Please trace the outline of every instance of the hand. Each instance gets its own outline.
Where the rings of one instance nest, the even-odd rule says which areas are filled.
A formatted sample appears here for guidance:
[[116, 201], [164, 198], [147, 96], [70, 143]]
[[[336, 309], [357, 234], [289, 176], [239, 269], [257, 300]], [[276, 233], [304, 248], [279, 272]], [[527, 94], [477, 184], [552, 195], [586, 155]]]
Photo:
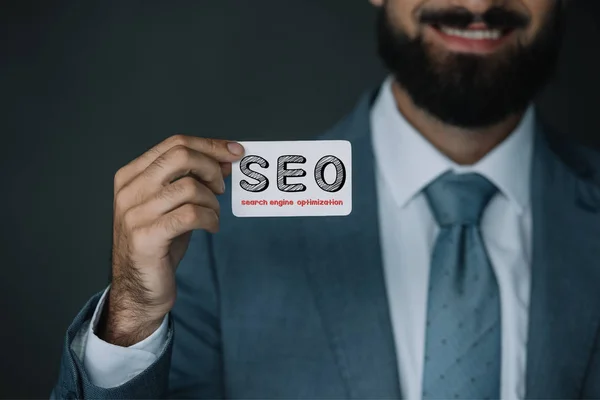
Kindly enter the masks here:
[[114, 207], [112, 265], [113, 279], [107, 303], [96, 333], [107, 342], [126, 347], [141, 341], [155, 331], [174, 304], [176, 296], [175, 270], [187, 250], [192, 230], [201, 229], [214, 233], [218, 231], [220, 210], [216, 195], [225, 192], [224, 178], [231, 173], [231, 162], [239, 160], [243, 153], [243, 147], [237, 143], [220, 140], [178, 135], [169, 138], [120, 169], [114, 178]]

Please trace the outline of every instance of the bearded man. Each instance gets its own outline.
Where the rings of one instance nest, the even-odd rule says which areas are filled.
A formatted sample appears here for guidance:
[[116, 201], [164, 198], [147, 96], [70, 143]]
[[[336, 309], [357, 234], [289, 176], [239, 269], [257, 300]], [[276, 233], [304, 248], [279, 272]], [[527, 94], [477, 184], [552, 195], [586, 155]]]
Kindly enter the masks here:
[[91, 298], [68, 329], [59, 380], [52, 393], [53, 398], [171, 398], [443, 399], [600, 398], [600, 155], [549, 132], [537, 115], [533, 99], [553, 75], [563, 34], [566, 0], [370, 0], [378, 8], [377, 31], [379, 54], [391, 74], [380, 86], [365, 93], [351, 113], [320, 139], [349, 140], [353, 150], [353, 212], [347, 217], [293, 218], [236, 218], [231, 214], [230, 165], [244, 156], [243, 146], [233, 141], [174, 135], [120, 169], [115, 176], [115, 204], [111, 285]]

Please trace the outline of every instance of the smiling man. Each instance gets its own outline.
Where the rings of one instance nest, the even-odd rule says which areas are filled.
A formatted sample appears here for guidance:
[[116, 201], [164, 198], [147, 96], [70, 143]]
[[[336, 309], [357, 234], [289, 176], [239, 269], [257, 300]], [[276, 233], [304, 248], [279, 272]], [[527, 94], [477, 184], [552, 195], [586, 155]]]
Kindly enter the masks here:
[[391, 74], [379, 87], [365, 94], [351, 114], [319, 139], [350, 140], [353, 146], [353, 211], [348, 217], [286, 218], [236, 218], [231, 215], [230, 164], [243, 156], [243, 147], [232, 142], [176, 134], [120, 169], [115, 178], [112, 284], [91, 298], [68, 329], [59, 380], [51, 394], [52, 398], [326, 398], [389, 399], [600, 398], [600, 155], [549, 132], [537, 115], [532, 101], [554, 73], [564, 27], [566, 0], [370, 0], [378, 10], [377, 26], [379, 53]]

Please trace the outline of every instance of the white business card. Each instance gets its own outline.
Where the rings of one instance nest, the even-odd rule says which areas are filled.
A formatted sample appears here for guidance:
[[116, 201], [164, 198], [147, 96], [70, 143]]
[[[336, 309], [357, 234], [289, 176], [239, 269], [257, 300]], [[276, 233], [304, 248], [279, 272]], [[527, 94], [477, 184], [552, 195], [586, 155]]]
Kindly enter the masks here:
[[347, 141], [335, 141], [250, 141], [238, 142], [246, 148], [244, 158], [232, 164], [232, 213], [238, 217], [327, 216], [348, 216], [352, 210], [352, 158], [351, 143]]

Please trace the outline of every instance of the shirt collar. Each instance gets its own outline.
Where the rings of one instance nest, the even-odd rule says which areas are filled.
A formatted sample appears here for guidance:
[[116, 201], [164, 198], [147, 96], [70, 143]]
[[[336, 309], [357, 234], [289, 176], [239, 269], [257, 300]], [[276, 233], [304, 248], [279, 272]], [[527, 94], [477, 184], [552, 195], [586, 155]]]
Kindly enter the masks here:
[[398, 110], [392, 91], [393, 76], [384, 81], [379, 94], [372, 108], [371, 117], [372, 139], [377, 166], [397, 203], [403, 207], [437, 177], [449, 170], [453, 170], [459, 173], [475, 172], [480, 173], [496, 185], [501, 193], [506, 196], [519, 214], [529, 206], [530, 167], [532, 156], [535, 118], [533, 105], [529, 107], [521, 121], [514, 132], [476, 164], [469, 166], [458, 165], [439, 151], [416, 130], [403, 116]]

